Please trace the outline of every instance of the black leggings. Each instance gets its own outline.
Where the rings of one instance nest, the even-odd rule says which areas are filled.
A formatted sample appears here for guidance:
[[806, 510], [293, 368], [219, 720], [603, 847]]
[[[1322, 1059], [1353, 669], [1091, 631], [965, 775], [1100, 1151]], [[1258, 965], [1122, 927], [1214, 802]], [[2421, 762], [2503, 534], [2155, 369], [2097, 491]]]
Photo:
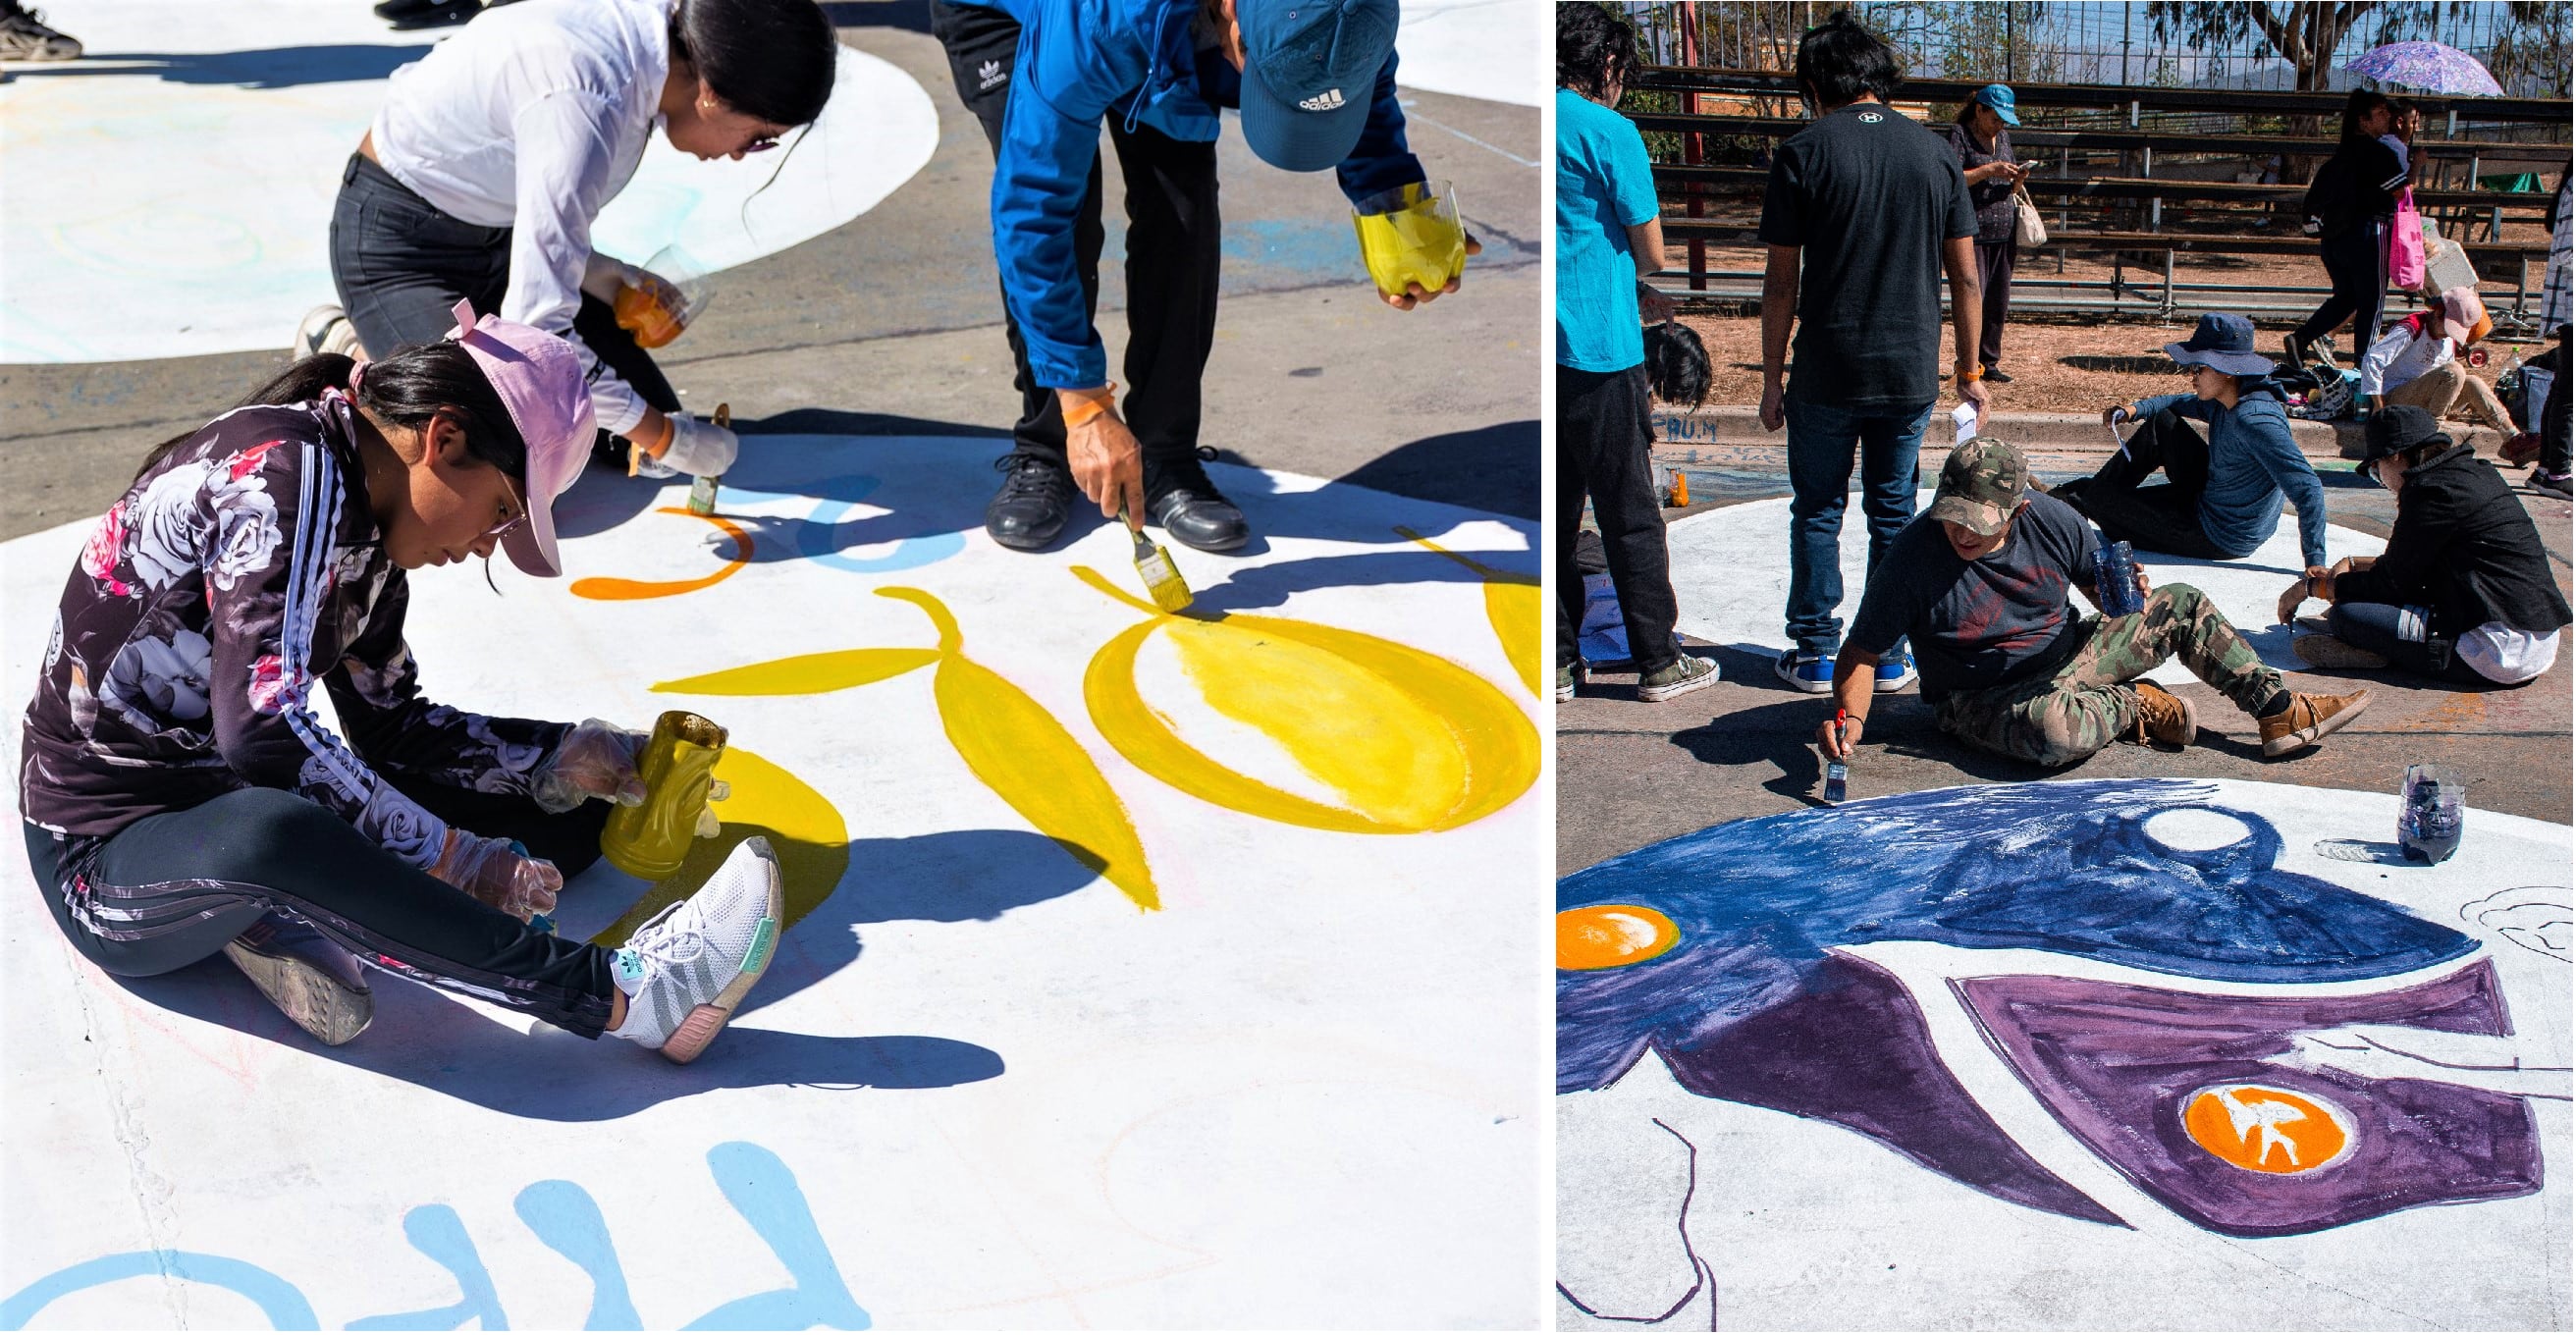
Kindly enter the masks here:
[[[141, 818], [102, 842], [66, 841], [30, 823], [26, 828], [30, 865], [60, 930], [85, 957], [109, 974], [132, 977], [164, 974], [212, 956], [268, 912], [281, 911], [308, 922], [365, 962], [435, 986], [517, 1010], [589, 1038], [605, 1030], [611, 1009], [613, 951], [532, 929], [387, 852], [332, 812], [283, 790], [251, 787], [193, 808]], [[561, 816], [542, 812], [529, 799], [407, 784], [403, 790], [443, 819], [487, 837], [516, 838], [570, 876], [596, 860], [608, 806], [590, 801]]]
[[[2141, 422], [2128, 440], [2125, 453], [2114, 456], [2095, 476], [2063, 483], [2051, 493], [2075, 507], [2114, 541], [2128, 541], [2138, 550], [2196, 559], [2230, 559], [2244, 554], [2224, 551], [2208, 538], [2199, 521], [2199, 505], [2209, 479], [2209, 448], [2205, 439], [2188, 423], [2167, 409]], [[2167, 485], [2150, 487], [2139, 485], [2159, 469], [2167, 475]]]
[[[1213, 343], [1223, 242], [1215, 144], [1176, 140], [1114, 113], [1107, 118], [1109, 136], [1121, 170], [1128, 224], [1126, 282], [1129, 334], [1122, 365], [1127, 384], [1118, 408], [1138, 440], [1149, 494], [1159, 490], [1171, 463], [1195, 471], [1202, 416], [1202, 380]], [[948, 55], [957, 93], [998, 153], [1007, 99], [1016, 82], [1020, 23], [998, 7], [931, 0], [930, 28]], [[1066, 436], [1055, 392], [1035, 383], [1022, 334], [1005, 305], [1004, 322], [1023, 405], [1013, 432], [1016, 452], [1065, 462]], [[1101, 164], [1095, 160], [1074, 225], [1075, 260], [1088, 314], [1096, 307], [1104, 193]]]
[[[370, 159], [352, 153], [334, 207], [328, 240], [332, 275], [341, 304], [370, 356], [381, 358], [404, 346], [438, 341], [454, 326], [453, 305], [460, 299], [471, 300], [478, 315], [498, 313], [508, 288], [512, 229], [476, 227], [443, 213]], [[596, 357], [652, 406], [668, 414], [681, 408], [676, 392], [632, 334], [617, 325], [612, 306], [584, 292], [572, 330]]]
[[2355, 363], [2376, 339], [2381, 323], [2387, 276], [2387, 257], [2392, 218], [2373, 218], [2356, 222], [2340, 235], [2320, 241], [2320, 255], [2332, 287], [2332, 294], [2300, 327], [2296, 335], [2303, 344], [2329, 335], [2349, 317], [2354, 321], [2352, 356]]

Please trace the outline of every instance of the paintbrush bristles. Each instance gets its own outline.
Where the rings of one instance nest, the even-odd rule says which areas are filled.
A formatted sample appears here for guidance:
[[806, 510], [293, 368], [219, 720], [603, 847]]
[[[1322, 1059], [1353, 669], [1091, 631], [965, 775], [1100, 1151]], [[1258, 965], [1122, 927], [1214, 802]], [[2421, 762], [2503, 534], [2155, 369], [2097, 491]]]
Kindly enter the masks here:
[[1166, 612], [1176, 613], [1189, 607], [1193, 601], [1193, 595], [1170, 561], [1168, 553], [1139, 533], [1135, 533], [1136, 565], [1139, 575], [1156, 606]]

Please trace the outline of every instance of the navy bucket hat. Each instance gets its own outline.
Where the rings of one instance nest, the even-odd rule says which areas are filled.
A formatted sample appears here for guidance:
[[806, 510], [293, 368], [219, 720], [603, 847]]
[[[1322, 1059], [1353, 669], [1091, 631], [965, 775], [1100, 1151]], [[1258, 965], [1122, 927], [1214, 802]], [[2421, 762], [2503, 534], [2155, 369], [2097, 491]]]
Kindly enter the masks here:
[[2204, 365], [2221, 372], [2241, 376], [2271, 376], [2278, 370], [2271, 360], [2253, 350], [2254, 330], [2249, 320], [2240, 315], [2221, 313], [2204, 314], [2189, 339], [2165, 345], [2164, 351], [2182, 366]]
[[1236, 11], [1245, 53], [1240, 102], [1241, 123], [1247, 146], [1266, 163], [1291, 171], [1319, 171], [1338, 166], [1352, 151], [1365, 128], [1378, 77], [1394, 47], [1399, 15], [1397, 0], [1238, 0]]

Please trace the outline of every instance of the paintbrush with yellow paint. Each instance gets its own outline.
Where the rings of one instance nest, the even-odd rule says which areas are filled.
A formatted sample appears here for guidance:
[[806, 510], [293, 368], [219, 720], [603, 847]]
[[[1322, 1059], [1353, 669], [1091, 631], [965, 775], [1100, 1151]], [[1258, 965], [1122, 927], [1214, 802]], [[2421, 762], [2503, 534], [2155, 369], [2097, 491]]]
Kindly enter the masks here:
[[1134, 518], [1132, 504], [1124, 512], [1133, 540], [1136, 569], [1150, 597], [1157, 607], [1166, 613], [1178, 613], [1193, 603], [1193, 594], [1173, 564], [1167, 550], [1146, 537]]

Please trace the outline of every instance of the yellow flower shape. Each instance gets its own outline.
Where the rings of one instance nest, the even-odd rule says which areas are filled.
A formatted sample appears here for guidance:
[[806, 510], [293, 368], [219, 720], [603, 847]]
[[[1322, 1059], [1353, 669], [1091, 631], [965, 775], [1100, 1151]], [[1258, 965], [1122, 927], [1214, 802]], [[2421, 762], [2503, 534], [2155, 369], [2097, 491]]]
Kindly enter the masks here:
[[[1530, 787], [1539, 772], [1540, 740], [1521, 708], [1477, 674], [1429, 653], [1367, 634], [1281, 618], [1167, 613], [1127, 594], [1092, 569], [1076, 566], [1079, 579], [1150, 616], [1100, 649], [1085, 674], [1085, 696], [1095, 726], [1128, 761], [1174, 788], [1235, 811], [1312, 828], [1355, 833], [1419, 833], [1461, 827], [1509, 805]], [[1168, 716], [1147, 704], [1136, 685], [1137, 656], [1145, 641], [1159, 632], [1170, 637], [1185, 675], [1221, 715], [1262, 732], [1340, 800], [1337, 806], [1289, 793], [1224, 766], [1180, 739]]]

